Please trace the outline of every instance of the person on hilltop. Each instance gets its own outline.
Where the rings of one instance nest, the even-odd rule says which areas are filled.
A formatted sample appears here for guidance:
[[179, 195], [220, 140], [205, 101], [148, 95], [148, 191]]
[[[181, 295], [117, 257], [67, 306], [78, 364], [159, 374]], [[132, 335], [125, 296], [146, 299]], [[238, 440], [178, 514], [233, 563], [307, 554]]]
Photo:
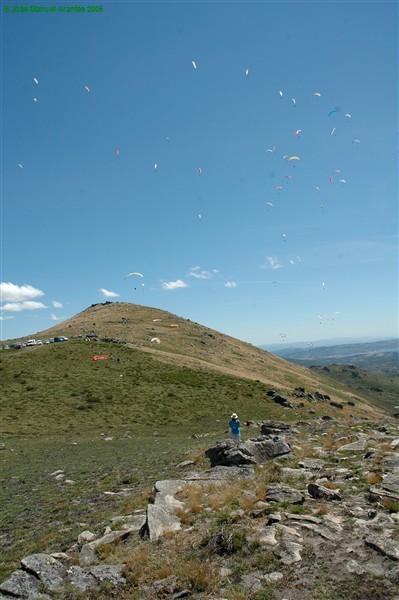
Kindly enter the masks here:
[[239, 443], [240, 441], [240, 422], [236, 413], [233, 413], [229, 422], [229, 429], [231, 438], [235, 443]]

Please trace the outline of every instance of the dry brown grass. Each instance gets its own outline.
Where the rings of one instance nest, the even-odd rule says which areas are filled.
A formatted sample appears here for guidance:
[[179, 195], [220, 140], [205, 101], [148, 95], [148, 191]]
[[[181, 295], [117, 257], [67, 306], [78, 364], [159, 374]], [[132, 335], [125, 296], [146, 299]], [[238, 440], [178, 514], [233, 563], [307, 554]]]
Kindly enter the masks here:
[[382, 480], [383, 479], [381, 475], [379, 473], [373, 472], [369, 472], [366, 477], [366, 480], [368, 484], [373, 485], [379, 484]]

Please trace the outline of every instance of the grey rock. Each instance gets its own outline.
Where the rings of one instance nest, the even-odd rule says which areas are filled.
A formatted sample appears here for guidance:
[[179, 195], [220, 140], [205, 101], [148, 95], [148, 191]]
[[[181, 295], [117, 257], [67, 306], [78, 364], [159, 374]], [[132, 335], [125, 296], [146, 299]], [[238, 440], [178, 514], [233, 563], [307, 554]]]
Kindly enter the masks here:
[[284, 576], [283, 573], [279, 572], [274, 572], [266, 574], [263, 577], [264, 580], [271, 583], [275, 583], [282, 580]]
[[283, 540], [276, 545], [273, 549], [273, 553], [280, 559], [283, 564], [289, 565], [298, 562], [302, 560], [300, 552], [302, 551], [303, 547], [301, 544], [295, 542], [291, 542]]
[[39, 553], [27, 556], [20, 561], [23, 569], [28, 572], [39, 578], [42, 583], [48, 590], [53, 591], [62, 589], [67, 584], [67, 569], [62, 563], [48, 555]]
[[268, 420], [262, 422], [261, 427], [261, 435], [278, 435], [282, 433], [296, 432], [296, 430], [293, 430], [292, 426], [287, 423], [275, 421]]
[[240, 586], [242, 587], [248, 591], [253, 592], [260, 591], [262, 588], [262, 583], [260, 577], [250, 573], [242, 576], [239, 581]]
[[89, 573], [85, 571], [79, 566], [71, 566], [67, 571], [68, 581], [77, 588], [82, 591], [85, 591], [98, 585], [97, 580]]
[[305, 496], [299, 491], [295, 489], [291, 488], [287, 486], [275, 486], [267, 489], [266, 494], [266, 500], [270, 502], [288, 502], [294, 504], [302, 504], [305, 500]]
[[317, 525], [322, 523], [322, 519], [315, 517], [311, 515], [299, 515], [288, 513], [286, 513], [285, 516], [287, 519], [297, 521], [305, 522], [309, 522]]
[[399, 472], [395, 472], [397, 473], [390, 473], [386, 475], [380, 485], [385, 490], [392, 492], [396, 494], [399, 494]]
[[253, 467], [248, 465], [236, 466], [227, 466], [219, 465], [201, 473], [194, 473], [188, 474], [185, 478], [186, 481], [197, 482], [217, 482], [230, 481], [235, 478], [240, 479], [242, 478], [247, 479], [253, 479], [255, 476], [255, 472]]
[[252, 465], [265, 462], [276, 457], [290, 452], [290, 446], [278, 437], [272, 437], [261, 436], [257, 438], [251, 439], [239, 444], [235, 444], [230, 441], [221, 442], [206, 450], [205, 454], [209, 459], [213, 468], [218, 465], [227, 466]]
[[123, 574], [124, 564], [119, 564], [115, 565], [100, 565], [91, 567], [89, 572], [97, 580], [101, 582], [104, 581], [116, 586], [125, 584], [126, 580]]
[[393, 583], [399, 585], [399, 567], [395, 567], [386, 574], [386, 578]]
[[321, 459], [304, 459], [298, 462], [299, 466], [303, 469], [314, 471], [318, 471], [322, 469], [324, 467], [325, 463], [326, 462]]
[[89, 531], [84, 531], [78, 535], [78, 540], [77, 538], [78, 543], [82, 545], [93, 541], [96, 539], [96, 535], [93, 533]]
[[8, 594], [13, 597], [22, 598], [29, 600], [34, 600], [40, 598], [42, 594], [41, 593], [42, 585], [39, 579], [26, 571], [18, 570], [11, 574], [9, 578], [0, 585], [0, 592], [3, 594]]
[[385, 556], [393, 560], [398, 561], [399, 559], [399, 542], [388, 537], [382, 534], [380, 535], [375, 533], [368, 536], [365, 540], [366, 545], [370, 547]]
[[329, 501], [337, 500], [341, 500], [340, 494], [334, 490], [331, 490], [320, 485], [312, 483], [308, 484], [308, 491], [309, 495], [316, 499], [321, 499]]
[[347, 563], [346, 567], [348, 572], [352, 574], [361, 575], [365, 574], [365, 569], [355, 560], [351, 560]]
[[133, 532], [130, 530], [126, 530], [122, 531], [115, 531], [105, 535], [101, 538], [89, 543], [85, 544], [82, 548], [79, 557], [79, 562], [81, 566], [87, 566], [97, 562], [98, 558], [96, 550], [99, 546], [103, 546], [114, 545], [127, 538]]
[[349, 451], [354, 452], [363, 452], [366, 450], [367, 444], [367, 439], [363, 438], [351, 443], [347, 444], [340, 447], [336, 450], [339, 452]]
[[181, 529], [181, 523], [179, 518], [175, 515], [171, 513], [163, 507], [153, 504], [149, 504], [147, 510], [147, 519], [144, 532], [142, 529], [142, 537], [148, 537], [152, 540], [157, 540], [164, 534], [168, 532], [174, 532]]

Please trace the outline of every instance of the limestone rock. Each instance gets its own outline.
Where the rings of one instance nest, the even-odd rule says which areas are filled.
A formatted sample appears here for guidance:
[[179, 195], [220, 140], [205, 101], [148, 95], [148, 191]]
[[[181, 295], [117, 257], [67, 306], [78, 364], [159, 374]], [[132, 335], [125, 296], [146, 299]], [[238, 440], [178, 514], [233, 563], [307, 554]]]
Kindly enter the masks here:
[[96, 579], [89, 573], [88, 573], [78, 566], [72, 566], [67, 569], [68, 581], [70, 583], [83, 592], [88, 590], [88, 589], [96, 587], [98, 583]]
[[23, 598], [30, 600], [34, 600], [42, 597], [41, 588], [41, 583], [39, 579], [33, 575], [22, 570], [17, 570], [11, 574], [9, 578], [0, 585], [0, 593], [4, 594], [8, 594], [12, 597]]
[[48, 590], [53, 591], [62, 589], [67, 584], [67, 569], [63, 564], [49, 555], [41, 553], [27, 556], [20, 561], [23, 569], [37, 577]]
[[290, 446], [278, 437], [273, 438], [264, 436], [248, 440], [239, 444], [235, 444], [229, 441], [221, 442], [206, 450], [205, 454], [209, 458], [212, 467], [219, 465], [229, 466], [248, 465], [252, 465], [265, 462], [273, 458], [290, 452]]
[[385, 556], [393, 560], [398, 561], [399, 559], [399, 542], [390, 538], [383, 534], [374, 533], [368, 536], [365, 540], [366, 545], [372, 548], [380, 553]]
[[308, 491], [311, 496], [316, 499], [321, 499], [329, 501], [337, 500], [341, 500], [341, 496], [335, 491], [317, 484], [311, 483], [308, 486]]
[[295, 542], [291, 542], [283, 540], [276, 545], [273, 550], [273, 553], [280, 559], [283, 564], [289, 565], [298, 562], [302, 560], [300, 552], [302, 551], [303, 547], [301, 544]]
[[266, 500], [270, 502], [288, 502], [294, 504], [302, 504], [305, 500], [305, 496], [299, 491], [295, 489], [285, 486], [279, 486], [271, 487], [267, 489], [266, 494]]
[[118, 564], [116, 565], [100, 565], [94, 566], [90, 568], [90, 574], [97, 580], [102, 582], [103, 581], [110, 583], [115, 586], [122, 585], [126, 583], [126, 579], [123, 575], [124, 564]]
[[363, 438], [351, 443], [347, 444], [340, 447], [339, 447], [337, 451], [340, 452], [348, 451], [353, 452], [363, 452], [366, 450], [367, 444], [367, 439]]

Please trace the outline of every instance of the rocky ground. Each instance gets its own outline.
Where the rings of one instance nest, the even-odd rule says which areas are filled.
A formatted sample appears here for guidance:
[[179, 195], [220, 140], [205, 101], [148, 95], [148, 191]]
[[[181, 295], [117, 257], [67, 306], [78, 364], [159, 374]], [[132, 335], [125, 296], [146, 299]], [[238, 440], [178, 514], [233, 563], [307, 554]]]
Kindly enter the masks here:
[[238, 446], [227, 440], [204, 450], [209, 463], [200, 468], [190, 459], [181, 464], [182, 478], [156, 482], [146, 510], [116, 516], [107, 528], [95, 532], [83, 531], [74, 546], [59, 554], [36, 554], [24, 558], [19, 569], [0, 585], [0, 598], [148, 598], [193, 598], [237, 600], [328, 600], [399, 600], [399, 436], [397, 421], [374, 422], [356, 419], [350, 424], [341, 424], [329, 416], [311, 421], [300, 421], [294, 427], [277, 422], [247, 423], [255, 435]]

